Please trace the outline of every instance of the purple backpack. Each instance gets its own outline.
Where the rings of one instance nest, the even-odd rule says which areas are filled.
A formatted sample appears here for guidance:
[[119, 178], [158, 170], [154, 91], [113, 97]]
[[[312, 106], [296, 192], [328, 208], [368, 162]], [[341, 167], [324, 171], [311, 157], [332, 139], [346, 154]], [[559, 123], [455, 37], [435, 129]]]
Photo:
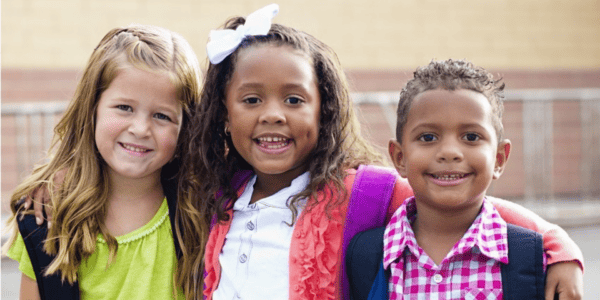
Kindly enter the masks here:
[[[398, 175], [394, 169], [370, 165], [360, 165], [354, 181], [347, 211], [342, 247], [342, 261], [345, 262], [346, 251], [350, 241], [357, 233], [378, 227], [386, 225], [385, 222], [395, 183]], [[343, 279], [342, 283], [343, 299], [349, 299], [349, 282], [346, 270], [346, 264], [342, 262], [342, 272]]]

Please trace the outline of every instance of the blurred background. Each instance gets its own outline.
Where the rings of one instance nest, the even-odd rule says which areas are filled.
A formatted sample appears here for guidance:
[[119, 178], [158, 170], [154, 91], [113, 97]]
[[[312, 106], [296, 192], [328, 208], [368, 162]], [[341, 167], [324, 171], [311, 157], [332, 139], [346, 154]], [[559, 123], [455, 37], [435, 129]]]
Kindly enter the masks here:
[[[504, 123], [506, 135], [514, 144], [505, 174], [493, 184], [489, 194], [517, 202], [565, 228], [582, 249], [585, 259], [585, 299], [600, 299], [600, 136], [600, 0], [563, 1], [505, 0], [490, 1], [470, 0], [345, 0], [278, 0], [280, 12], [273, 21], [306, 31], [328, 44], [336, 51], [348, 77], [366, 135], [387, 155], [387, 141], [395, 135], [395, 109], [399, 92], [416, 67], [427, 64], [433, 59], [464, 58], [501, 76], [507, 84]], [[51, 140], [53, 127], [71, 98], [89, 55], [106, 32], [115, 27], [136, 23], [163, 26], [184, 36], [194, 48], [205, 70], [207, 64], [205, 47], [210, 29], [217, 29], [230, 16], [248, 14], [272, 1], [263, 0], [11, 0], [1, 2], [1, 198], [3, 227], [9, 212], [8, 202], [15, 185], [43, 158]], [[14, 262], [2, 257], [2, 299], [17, 299], [19, 274]]]

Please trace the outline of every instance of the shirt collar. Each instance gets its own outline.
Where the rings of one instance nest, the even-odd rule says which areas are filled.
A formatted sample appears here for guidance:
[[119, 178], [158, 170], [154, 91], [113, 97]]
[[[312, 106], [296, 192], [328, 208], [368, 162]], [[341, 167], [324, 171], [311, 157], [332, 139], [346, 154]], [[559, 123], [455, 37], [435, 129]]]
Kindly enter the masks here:
[[[284, 188], [272, 195], [256, 202], [257, 205], [262, 206], [282, 208], [287, 208], [287, 200], [305, 189], [308, 185], [310, 181], [310, 173], [307, 171], [292, 180], [290, 186]], [[248, 182], [244, 190], [235, 203], [233, 209], [236, 211], [241, 211], [250, 207], [250, 202], [254, 188], [254, 184], [256, 183], [257, 176], [253, 175]]]
[[[503, 263], [508, 263], [508, 252], [507, 229], [506, 222], [502, 219], [497, 211], [490, 202], [484, 198], [482, 208], [480, 212], [461, 240], [453, 247], [449, 254], [452, 256], [468, 252], [475, 248], [487, 257], [497, 260]], [[411, 225], [417, 214], [414, 196], [407, 199], [397, 210], [392, 217], [386, 228], [384, 235], [384, 268], [388, 268], [391, 263], [397, 260], [404, 252], [407, 248], [413, 253], [419, 253], [423, 251], [417, 244]]]

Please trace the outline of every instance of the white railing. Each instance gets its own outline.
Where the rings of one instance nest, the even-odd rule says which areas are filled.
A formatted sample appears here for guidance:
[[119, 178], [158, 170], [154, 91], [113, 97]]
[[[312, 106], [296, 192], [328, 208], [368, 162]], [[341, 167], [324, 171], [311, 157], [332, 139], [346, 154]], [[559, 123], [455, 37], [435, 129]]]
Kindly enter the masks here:
[[[15, 130], [14, 137], [16, 141], [17, 159], [17, 173], [21, 174], [26, 171], [31, 169], [33, 165], [39, 161], [44, 153], [50, 146], [53, 136], [53, 129], [56, 124], [56, 120], [66, 109], [68, 102], [17, 103], [2, 104], [1, 109], [2, 120], [4, 119], [3, 125], [6, 126], [6, 119], [13, 120], [14, 124], [10, 128]], [[8, 137], [3, 136], [6, 143]]]

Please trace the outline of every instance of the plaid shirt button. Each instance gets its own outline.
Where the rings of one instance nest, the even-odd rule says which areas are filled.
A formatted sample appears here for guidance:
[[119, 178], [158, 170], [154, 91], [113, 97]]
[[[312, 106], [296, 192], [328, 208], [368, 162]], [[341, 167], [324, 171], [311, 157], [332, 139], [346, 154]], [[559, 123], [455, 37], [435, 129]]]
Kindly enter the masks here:
[[433, 279], [435, 282], [436, 283], [440, 283], [443, 279], [442, 275], [438, 274], [435, 274], [433, 278]]

